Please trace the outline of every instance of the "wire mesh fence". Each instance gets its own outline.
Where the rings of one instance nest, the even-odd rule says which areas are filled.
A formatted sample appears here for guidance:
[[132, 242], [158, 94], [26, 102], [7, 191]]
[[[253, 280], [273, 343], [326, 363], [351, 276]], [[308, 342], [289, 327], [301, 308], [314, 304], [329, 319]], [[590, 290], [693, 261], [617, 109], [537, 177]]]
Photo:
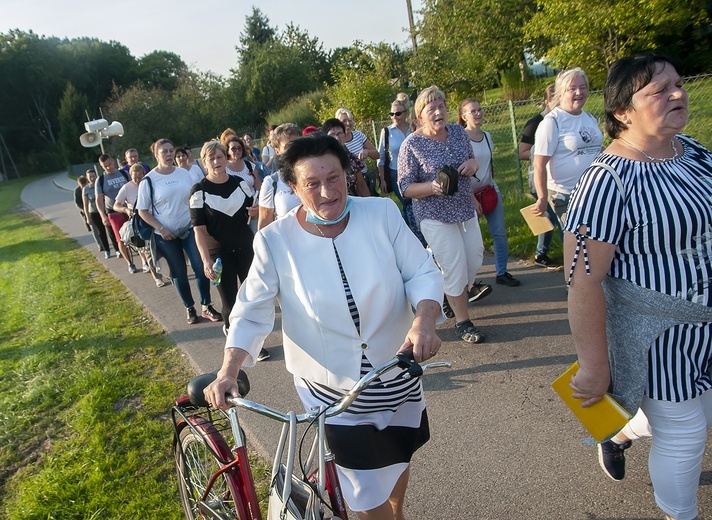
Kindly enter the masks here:
[[[544, 109], [541, 99], [500, 103], [482, 104], [484, 111], [483, 129], [488, 131], [492, 136], [495, 147], [493, 160], [494, 164], [495, 177], [505, 202], [505, 217], [510, 239], [510, 254], [522, 256], [531, 253], [532, 246], [531, 241], [512, 240], [512, 236], [526, 236], [525, 225], [518, 213], [518, 209], [532, 202], [528, 195], [528, 187], [527, 174], [529, 163], [519, 159], [518, 152], [519, 142], [523, 128], [529, 119]], [[712, 148], [712, 74], [684, 78], [689, 98], [689, 121], [683, 132], [692, 136], [708, 148]], [[602, 91], [592, 91], [586, 103], [585, 110], [595, 116], [602, 128], [605, 120]], [[377, 147], [379, 137], [383, 128], [391, 124], [391, 121], [376, 121], [359, 127]], [[450, 120], [455, 121], [457, 117], [456, 113], [450, 113]], [[609, 144], [607, 138], [603, 146]]]
[[[521, 164], [518, 155], [518, 148], [522, 130], [529, 119], [543, 110], [542, 100], [526, 100], [501, 103], [483, 104], [484, 114], [483, 128], [491, 134], [496, 147], [495, 158], [495, 167], [498, 172], [505, 175], [515, 173], [518, 180], [520, 192], [525, 183], [528, 164]], [[690, 110], [689, 121], [683, 132], [692, 136], [708, 148], [712, 147], [712, 74], [684, 78], [684, 84], [688, 93]], [[605, 118], [602, 91], [594, 91], [590, 93], [584, 109], [595, 116], [602, 129]], [[383, 128], [392, 123], [389, 121], [378, 121], [359, 128], [378, 146], [378, 140]], [[457, 117], [456, 113], [451, 113], [450, 120], [455, 121]]]

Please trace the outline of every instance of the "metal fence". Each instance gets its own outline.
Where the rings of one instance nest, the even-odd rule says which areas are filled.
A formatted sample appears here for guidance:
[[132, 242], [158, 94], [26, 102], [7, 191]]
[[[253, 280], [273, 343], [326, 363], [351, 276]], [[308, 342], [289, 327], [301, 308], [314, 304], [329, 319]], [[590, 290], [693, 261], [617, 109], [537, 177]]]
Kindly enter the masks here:
[[[543, 110], [543, 103], [539, 100], [527, 100], [502, 103], [482, 104], [484, 115], [483, 129], [491, 133], [495, 146], [494, 166], [497, 172], [500, 188], [514, 188], [514, 186], [502, 186], [502, 180], [505, 184], [516, 183], [520, 196], [526, 187], [526, 169], [528, 165], [522, 166], [518, 157], [518, 147], [524, 125], [532, 117]], [[688, 92], [690, 110], [689, 121], [683, 132], [692, 136], [708, 148], [712, 147], [712, 74], [684, 78], [684, 83]], [[585, 110], [596, 117], [602, 128], [604, 120], [603, 97], [602, 91], [592, 91], [586, 103]], [[391, 121], [379, 121], [360, 128], [377, 147], [382, 128], [391, 124]], [[456, 121], [457, 113], [451, 113], [450, 121]]]

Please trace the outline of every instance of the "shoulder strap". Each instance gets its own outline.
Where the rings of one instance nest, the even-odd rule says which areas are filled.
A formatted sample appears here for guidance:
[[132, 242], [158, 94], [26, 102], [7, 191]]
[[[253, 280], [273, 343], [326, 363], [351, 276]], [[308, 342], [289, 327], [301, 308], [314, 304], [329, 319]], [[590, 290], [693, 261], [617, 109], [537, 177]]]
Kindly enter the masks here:
[[492, 177], [494, 178], [493, 156], [493, 152], [492, 145], [490, 142], [491, 137], [488, 132], [483, 132], [484, 139], [488, 147], [490, 154], [490, 168]]
[[[384, 136], [384, 147], [385, 157], [384, 166], [390, 168], [390, 164], [392, 160], [389, 144], [389, 132], [388, 127], [383, 128]], [[385, 173], [390, 175], [387, 172]]]
[[625, 193], [623, 184], [617, 171], [611, 166], [607, 164], [599, 162], [595, 162], [590, 165], [591, 168], [595, 166], [600, 167], [610, 173], [624, 202], [625, 202]]
[[105, 175], [103, 172], [102, 174], [99, 178], [99, 180], [101, 187], [102, 194], [104, 194], [105, 190], [104, 175]]
[[254, 173], [253, 172], [253, 166], [251, 162], [245, 159], [244, 161], [248, 168], [250, 174]]
[[150, 177], [145, 175], [144, 180], [148, 183], [149, 189], [149, 194], [151, 202], [152, 212], [155, 215], [157, 212], [155, 208], [154, 200], [153, 195], [153, 190], [152, 181]]
[[122, 169], [119, 169], [119, 170], [124, 178], [127, 182], [131, 182], [131, 181], [130, 177], [128, 173]]

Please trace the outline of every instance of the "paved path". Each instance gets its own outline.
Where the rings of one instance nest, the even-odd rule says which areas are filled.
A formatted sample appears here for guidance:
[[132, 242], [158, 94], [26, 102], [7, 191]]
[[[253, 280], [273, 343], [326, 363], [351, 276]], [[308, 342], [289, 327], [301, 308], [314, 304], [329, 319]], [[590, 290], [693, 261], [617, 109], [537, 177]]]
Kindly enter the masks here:
[[[523, 262], [512, 261], [509, 271], [523, 282], [518, 289], [494, 285], [493, 294], [469, 309], [472, 317], [487, 336], [487, 343], [469, 347], [456, 339], [453, 320], [449, 320], [439, 328], [444, 344], [437, 359], [451, 361], [454, 368], [430, 375], [424, 379], [432, 439], [415, 457], [405, 515], [411, 519], [511, 519], [536, 518], [559, 519], [660, 519], [662, 515], [655, 505], [647, 469], [648, 441], [637, 442], [628, 453], [628, 475], [623, 482], [613, 482], [598, 469], [595, 445], [548, 385], [575, 358], [566, 316], [565, 292], [562, 272], [549, 272]], [[102, 259], [71, 201], [74, 182], [62, 173], [30, 184], [22, 193], [23, 201], [80, 243], [131, 290], [180, 347], [197, 372], [216, 370], [222, 358], [223, 337], [219, 325], [205, 322], [191, 326], [186, 324], [184, 310], [172, 286], [156, 289], [148, 274], [129, 275], [123, 259]], [[279, 332], [273, 332], [266, 341], [273, 358], [249, 370], [252, 386], [251, 399], [282, 409], [300, 409], [290, 378], [284, 367]], [[269, 419], [244, 417], [251, 444], [264, 454], [271, 453], [278, 434]], [[706, 457], [699, 494], [701, 518], [712, 518], [712, 465]], [[494, 284], [491, 256], [483, 270], [483, 281]]]

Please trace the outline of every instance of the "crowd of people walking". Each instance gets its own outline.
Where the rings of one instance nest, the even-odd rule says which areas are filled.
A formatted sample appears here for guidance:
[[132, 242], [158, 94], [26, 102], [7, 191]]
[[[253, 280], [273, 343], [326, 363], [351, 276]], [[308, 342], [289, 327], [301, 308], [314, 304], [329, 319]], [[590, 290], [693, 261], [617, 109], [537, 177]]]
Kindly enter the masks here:
[[[496, 144], [485, 127], [485, 112], [477, 99], [467, 98], [459, 104], [456, 122], [450, 122], [446, 93], [434, 85], [421, 91], [414, 103], [401, 94], [387, 107], [392, 124], [382, 130], [376, 147], [354, 124], [354, 113], [342, 107], [317, 130], [288, 123], [268, 128], [269, 143], [260, 151], [250, 135], [227, 130], [203, 145], [197, 162], [189, 149], [160, 138], [151, 148], [158, 166], [152, 169], [140, 162], [136, 149], [127, 150], [125, 170], [106, 154], [98, 159], [104, 173], [98, 177], [92, 169], [79, 179], [75, 200], [101, 251], [124, 258], [131, 273], [137, 272], [134, 253], [159, 287], [166, 283], [156, 268], [156, 257], [164, 258], [190, 325], [204, 319], [222, 323], [227, 340], [223, 366], [205, 395], [214, 406], [225, 407], [225, 393], [237, 395], [234, 379], [240, 367], [270, 358], [262, 343], [274, 325], [276, 304], [281, 308], [285, 358], [304, 406], [317, 406], [342, 394], [361, 375], [400, 350], [412, 348], [418, 362], [436, 355], [441, 345], [434, 326], [452, 317], [457, 335], [464, 344], [482, 343], [487, 335], [475, 325], [471, 304], [493, 291], [478, 278], [485, 253], [480, 225], [487, 224], [493, 242], [496, 284], [514, 289], [522, 283], [508, 271], [509, 252], [504, 199], [496, 178], [494, 155]], [[696, 496], [708, 426], [712, 424], [712, 262], [712, 153], [680, 132], [687, 122], [687, 99], [675, 62], [661, 55], [649, 54], [614, 63], [604, 88], [605, 129], [612, 142], [605, 150], [598, 120], [585, 110], [590, 81], [580, 67], [562, 71], [545, 93], [544, 110], [525, 125], [518, 156], [530, 162], [530, 191], [536, 200], [531, 213], [549, 218], [563, 241], [571, 328], [581, 368], [570, 383], [584, 407], [592, 405], [609, 391], [636, 419], [617, 436], [599, 444], [599, 461], [606, 474], [618, 481], [625, 476], [625, 452], [633, 439], [652, 436], [650, 471], [657, 503], [668, 518], [687, 520], [697, 517]], [[430, 437], [422, 388], [417, 384], [371, 394], [353, 414], [328, 420], [327, 438], [335, 454], [349, 506], [363, 518], [401, 518], [412, 454]], [[137, 249], [121, 241], [121, 226], [131, 225], [136, 213], [154, 232], [146, 247]], [[561, 265], [549, 256], [553, 231], [538, 237], [535, 264], [557, 270]], [[186, 257], [195, 276], [202, 311], [198, 314], [188, 277]], [[210, 284], [217, 285], [222, 312], [212, 306]], [[388, 448], [403, 440], [397, 457]], [[376, 196], [368, 181], [378, 180]]]

